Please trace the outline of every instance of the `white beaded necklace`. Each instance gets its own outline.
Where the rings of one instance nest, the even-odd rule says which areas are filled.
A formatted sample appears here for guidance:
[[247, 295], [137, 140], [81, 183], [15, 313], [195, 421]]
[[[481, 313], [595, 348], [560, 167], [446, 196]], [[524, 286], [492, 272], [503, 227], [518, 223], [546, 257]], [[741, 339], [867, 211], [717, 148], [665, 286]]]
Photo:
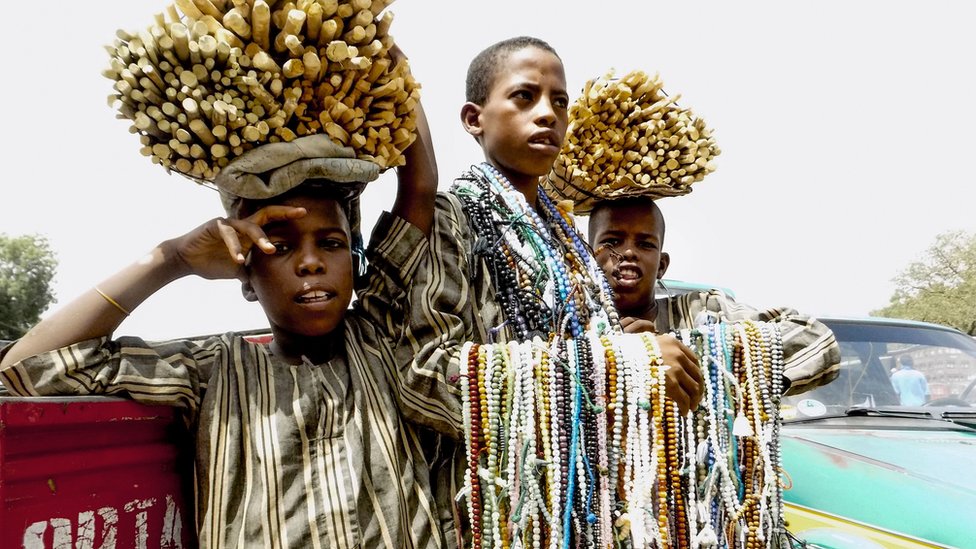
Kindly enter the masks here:
[[[590, 331], [579, 339], [558, 337], [494, 344], [464, 344], [461, 351], [464, 364], [462, 400], [467, 447], [479, 449], [470, 459], [465, 492], [470, 523], [479, 525], [471, 545], [478, 548], [497, 547], [567, 548], [575, 544], [611, 549], [620, 541], [634, 547], [774, 547], [783, 529], [779, 468], [777, 407], [783, 367], [782, 339], [775, 325], [751, 322], [709, 324], [676, 335], [699, 356], [706, 382], [704, 403], [683, 418], [665, 394], [665, 372], [654, 335]], [[736, 432], [734, 419], [746, 422], [747, 431]]]

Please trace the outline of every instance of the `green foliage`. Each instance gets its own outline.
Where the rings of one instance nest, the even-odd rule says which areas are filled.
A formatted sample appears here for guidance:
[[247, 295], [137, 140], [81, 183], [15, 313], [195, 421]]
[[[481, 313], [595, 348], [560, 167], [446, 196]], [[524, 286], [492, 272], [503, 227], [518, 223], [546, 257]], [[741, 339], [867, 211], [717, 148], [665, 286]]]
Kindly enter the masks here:
[[41, 315], [55, 300], [50, 284], [56, 270], [57, 262], [47, 240], [43, 237], [35, 235], [12, 237], [0, 233], [0, 339], [14, 340], [20, 337], [30, 328], [39, 321]]
[[957, 231], [937, 235], [935, 244], [930, 248], [922, 261], [912, 263], [894, 279], [896, 290], [888, 306], [872, 313], [874, 315], [927, 321], [955, 327], [971, 335], [976, 335], [976, 235]]

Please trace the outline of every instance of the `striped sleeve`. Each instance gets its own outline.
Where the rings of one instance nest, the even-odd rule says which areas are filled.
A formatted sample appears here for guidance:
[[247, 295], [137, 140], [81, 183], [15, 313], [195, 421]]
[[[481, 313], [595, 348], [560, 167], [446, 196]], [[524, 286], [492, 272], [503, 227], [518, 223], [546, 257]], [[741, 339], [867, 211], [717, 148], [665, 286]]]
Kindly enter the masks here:
[[471, 237], [466, 218], [460, 204], [453, 196], [439, 193], [436, 201], [434, 223], [423, 265], [418, 271], [409, 292], [404, 333], [396, 349], [396, 361], [399, 367], [398, 396], [405, 415], [411, 420], [454, 438], [461, 436], [460, 396], [457, 385], [459, 366], [457, 355], [463, 342], [475, 339], [474, 307], [475, 297], [470, 284], [469, 263]]
[[25, 359], [0, 371], [4, 385], [13, 393], [22, 396], [116, 395], [125, 396], [147, 404], [170, 405], [187, 410], [189, 419], [195, 419], [206, 380], [200, 372], [209, 373], [221, 353], [218, 337], [199, 343], [181, 340], [153, 343], [131, 337], [123, 337], [116, 340], [105, 338], [91, 339]]
[[404, 319], [404, 305], [406, 301], [406, 289], [410, 286], [427, 250], [428, 242], [424, 233], [404, 219], [384, 211], [374, 228], [367, 251], [369, 262], [366, 287], [357, 290], [357, 301], [355, 307], [364, 318], [368, 319], [378, 327], [383, 336], [394, 342], [401, 336]]
[[[723, 292], [715, 290], [698, 295], [689, 294], [687, 299], [697, 298], [704, 300], [707, 311], [720, 312], [722, 320], [731, 321], [752, 320], [777, 324], [782, 335], [785, 364], [784, 373], [791, 385], [785, 394], [793, 395], [805, 392], [827, 383], [835, 378], [839, 372], [840, 350], [833, 333], [827, 326], [810, 316], [801, 314], [794, 309], [782, 307], [759, 310], [738, 302], [728, 296]], [[686, 304], [685, 309], [695, 309]]]

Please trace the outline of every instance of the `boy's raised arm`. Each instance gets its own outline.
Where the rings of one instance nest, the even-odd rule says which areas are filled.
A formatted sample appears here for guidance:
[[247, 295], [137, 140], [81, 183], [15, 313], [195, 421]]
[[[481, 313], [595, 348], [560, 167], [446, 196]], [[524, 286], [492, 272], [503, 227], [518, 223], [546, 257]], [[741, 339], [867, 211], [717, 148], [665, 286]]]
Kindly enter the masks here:
[[[422, 102], [417, 102], [416, 139], [404, 152], [406, 161], [404, 165], [397, 168], [398, 184], [397, 196], [391, 212], [415, 226], [426, 235], [430, 234], [433, 221], [434, 203], [438, 181], [438, 176], [434, 152], [428, 124]], [[391, 55], [396, 62], [406, 62], [406, 57], [398, 47], [394, 46], [390, 51]]]
[[787, 307], [782, 307], [759, 310], [730, 298], [720, 291], [713, 290], [705, 295], [706, 309], [712, 311], [722, 311], [722, 319], [730, 322], [749, 320], [773, 323], [777, 325], [782, 335], [782, 341], [785, 364], [784, 374], [788, 381], [785, 394], [793, 395], [805, 392], [829, 382], [838, 375], [840, 359], [840, 349], [832, 331], [825, 325], [814, 318]]
[[193, 274], [209, 279], [236, 278], [241, 271], [245, 256], [256, 241], [266, 253], [275, 251], [260, 227], [272, 219], [282, 219], [304, 215], [304, 209], [273, 205], [244, 220], [230, 219], [213, 219], [180, 237], [161, 243], [146, 255], [75, 299], [39, 323], [8, 349], [0, 361], [0, 369], [4, 369], [26, 358], [89, 339], [111, 335], [128, 314], [156, 291], [176, 279]]
[[454, 438], [461, 438], [463, 431], [460, 392], [457, 382], [460, 371], [459, 351], [466, 341], [487, 341], [481, 319], [475, 317], [472, 302], [477, 298], [469, 269], [470, 243], [473, 239], [464, 220], [461, 206], [451, 195], [443, 194], [437, 197], [434, 225], [423, 263], [408, 294], [403, 335], [396, 349], [399, 389], [397, 394], [403, 411], [411, 420]]

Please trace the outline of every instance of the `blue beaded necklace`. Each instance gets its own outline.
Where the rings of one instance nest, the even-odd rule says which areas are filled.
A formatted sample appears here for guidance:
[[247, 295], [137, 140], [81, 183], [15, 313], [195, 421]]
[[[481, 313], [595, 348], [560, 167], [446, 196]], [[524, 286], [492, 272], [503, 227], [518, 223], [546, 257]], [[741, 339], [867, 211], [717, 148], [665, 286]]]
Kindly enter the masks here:
[[538, 193], [543, 216], [528, 204], [524, 195], [513, 186], [504, 175], [488, 163], [481, 163], [455, 182], [452, 191], [462, 202], [477, 239], [474, 251], [486, 260], [509, 326], [516, 339], [523, 339], [535, 334], [560, 333], [565, 322], [566, 335], [580, 338], [592, 320], [602, 327], [619, 327], [619, 318], [612, 303], [612, 292], [604, 274], [578, 232], [540, 187]]

